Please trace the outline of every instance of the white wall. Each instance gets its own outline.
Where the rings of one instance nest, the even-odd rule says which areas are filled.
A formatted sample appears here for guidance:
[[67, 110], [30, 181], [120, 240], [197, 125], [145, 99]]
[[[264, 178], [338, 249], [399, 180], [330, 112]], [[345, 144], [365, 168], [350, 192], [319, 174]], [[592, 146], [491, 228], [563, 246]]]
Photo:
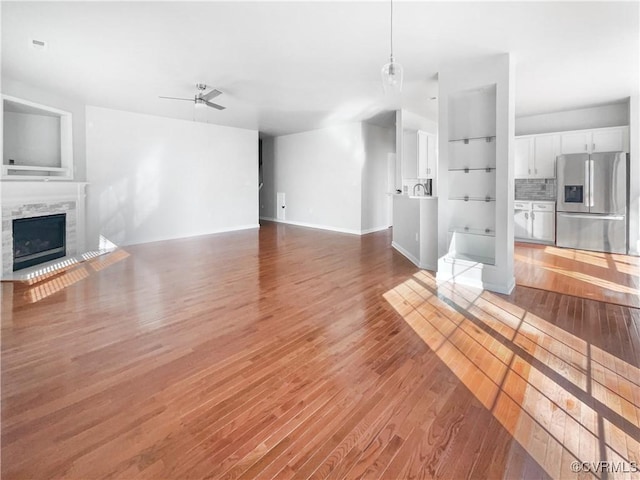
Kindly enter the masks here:
[[276, 192], [284, 192], [286, 196], [286, 222], [360, 234], [361, 226], [361, 183], [362, 169], [365, 159], [365, 152], [361, 123], [352, 123], [312, 131], [282, 136], [274, 138], [274, 178], [273, 189], [264, 192], [272, 196], [274, 204]]
[[629, 249], [631, 254], [636, 255], [640, 255], [640, 96], [635, 96], [630, 98], [629, 102], [630, 146], [630, 167], [629, 171], [630, 179], [630, 189], [629, 193], [630, 197], [629, 224]]
[[595, 107], [521, 117], [516, 118], [515, 123], [515, 134], [519, 135], [534, 134], [574, 130], [596, 128], [629, 125], [629, 111], [627, 102], [619, 103]]
[[60, 117], [10, 112], [4, 112], [4, 119], [3, 132], [4, 138], [3, 155], [6, 162], [10, 159], [14, 159], [17, 165], [56, 166], [61, 167], [60, 122]]
[[52, 107], [72, 113], [73, 152], [74, 160], [74, 181], [86, 181], [86, 155], [85, 104], [80, 101], [60, 96], [54, 93], [44, 91], [41, 89], [19, 81], [3, 76], [2, 79], [2, 93], [8, 95]]
[[402, 110], [396, 110], [396, 124], [395, 128], [396, 138], [396, 158], [395, 181], [395, 190], [402, 190], [403, 186], [402, 169], [403, 147], [403, 138], [404, 132], [403, 117]]
[[389, 218], [391, 198], [388, 191], [388, 154], [395, 152], [395, 128], [386, 128], [371, 124], [363, 123], [362, 127], [365, 150], [365, 161], [362, 173], [362, 195], [361, 228], [363, 232], [379, 230], [389, 227], [391, 219]]
[[438, 133], [438, 125], [437, 120], [428, 118], [417, 114], [403, 108], [402, 115], [403, 129], [413, 131], [421, 130], [429, 133], [436, 134]]
[[256, 227], [258, 222], [258, 138], [257, 131], [166, 118], [87, 106], [87, 178], [89, 182], [87, 215], [88, 221], [88, 248], [94, 248], [100, 234], [118, 245], [124, 245], [206, 234], [237, 229]]

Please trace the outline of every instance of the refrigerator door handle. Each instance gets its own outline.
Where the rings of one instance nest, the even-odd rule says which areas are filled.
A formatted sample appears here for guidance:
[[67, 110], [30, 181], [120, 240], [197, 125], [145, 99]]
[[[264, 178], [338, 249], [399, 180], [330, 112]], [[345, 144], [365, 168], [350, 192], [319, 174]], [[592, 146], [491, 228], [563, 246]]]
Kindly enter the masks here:
[[626, 216], [622, 215], [609, 215], [587, 214], [580, 214], [559, 212], [557, 216], [563, 217], [579, 219], [598, 220], [624, 220]]
[[594, 166], [594, 160], [589, 160], [589, 194], [590, 202], [589, 200], [589, 204], [590, 208], [595, 206], [594, 191], [594, 175], [595, 171]]
[[584, 188], [585, 190], [583, 203], [585, 207], [590, 207], [591, 199], [590, 201], [591, 196], [590, 185], [590, 160], [585, 160], [584, 171], [585, 169], [584, 176]]

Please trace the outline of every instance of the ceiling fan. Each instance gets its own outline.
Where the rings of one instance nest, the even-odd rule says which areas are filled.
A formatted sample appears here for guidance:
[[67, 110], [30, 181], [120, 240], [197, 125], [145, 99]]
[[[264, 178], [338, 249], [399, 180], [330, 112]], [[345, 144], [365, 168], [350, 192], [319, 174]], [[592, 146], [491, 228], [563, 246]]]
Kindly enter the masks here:
[[206, 94], [203, 92], [209, 88], [206, 84], [197, 83], [196, 86], [197, 91], [194, 98], [183, 98], [175, 97], [159, 96], [159, 98], [167, 99], [182, 100], [190, 101], [195, 102], [196, 107], [201, 106], [207, 106], [212, 107], [219, 110], [224, 110], [226, 107], [210, 102], [210, 100], [222, 94], [222, 92], [216, 89], [213, 89]]

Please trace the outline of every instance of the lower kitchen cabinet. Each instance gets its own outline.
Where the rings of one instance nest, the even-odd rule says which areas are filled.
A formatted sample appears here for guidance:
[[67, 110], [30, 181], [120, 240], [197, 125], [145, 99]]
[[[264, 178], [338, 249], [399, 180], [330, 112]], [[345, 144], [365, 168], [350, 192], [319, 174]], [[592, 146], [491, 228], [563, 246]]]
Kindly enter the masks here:
[[539, 211], [533, 210], [531, 213], [531, 221], [532, 227], [531, 236], [533, 240], [548, 242], [553, 243], [555, 240], [555, 212], [549, 211]]
[[539, 243], [555, 243], [555, 202], [526, 202], [516, 201], [514, 204], [514, 238], [519, 241]]
[[517, 209], [517, 205], [516, 207], [514, 221], [514, 237], [517, 239], [526, 239], [530, 237], [529, 231], [530, 217], [530, 208], [524, 209]]

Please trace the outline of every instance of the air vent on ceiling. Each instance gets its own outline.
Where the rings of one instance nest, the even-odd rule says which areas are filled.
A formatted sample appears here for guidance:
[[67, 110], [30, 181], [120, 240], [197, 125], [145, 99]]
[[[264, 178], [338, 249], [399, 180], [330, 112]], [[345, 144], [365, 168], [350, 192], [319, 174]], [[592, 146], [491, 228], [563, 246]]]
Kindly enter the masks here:
[[44, 40], [31, 39], [31, 47], [37, 50], [46, 50], [47, 46], [47, 42], [43, 41]]

